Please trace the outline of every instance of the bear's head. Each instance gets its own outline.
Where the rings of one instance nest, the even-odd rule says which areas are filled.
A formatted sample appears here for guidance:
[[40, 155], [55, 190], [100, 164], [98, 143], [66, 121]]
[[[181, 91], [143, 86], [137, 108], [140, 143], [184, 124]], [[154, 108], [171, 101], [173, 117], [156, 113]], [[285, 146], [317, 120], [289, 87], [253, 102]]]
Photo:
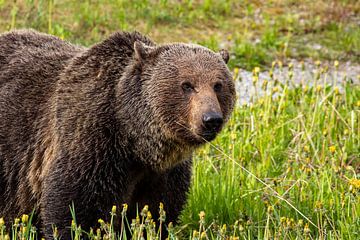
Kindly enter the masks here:
[[226, 65], [229, 58], [229, 54], [223, 50], [217, 53], [199, 45], [178, 43], [159, 46], [148, 46], [138, 41], [134, 43], [135, 59], [141, 66], [142, 75], [149, 78], [148, 81], [143, 81], [144, 94], [146, 92], [149, 105], [155, 118], [160, 120], [162, 130], [166, 133], [167, 137], [179, 142], [191, 145], [198, 145], [207, 141], [213, 140], [220, 131], [229, 117], [233, 109], [235, 101], [235, 89], [231, 74]]

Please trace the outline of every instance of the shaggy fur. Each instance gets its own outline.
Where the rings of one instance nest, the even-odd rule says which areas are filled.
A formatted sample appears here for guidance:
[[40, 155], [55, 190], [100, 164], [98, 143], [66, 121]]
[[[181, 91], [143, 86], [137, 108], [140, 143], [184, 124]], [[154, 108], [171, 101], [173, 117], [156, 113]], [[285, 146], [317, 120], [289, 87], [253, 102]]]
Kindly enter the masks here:
[[[77, 220], [84, 229], [95, 226], [98, 218], [108, 216], [112, 205], [130, 204], [130, 213], [134, 215], [137, 204], [140, 208], [147, 203], [155, 218], [158, 211], [159, 202], [163, 202], [167, 213], [167, 221], [175, 221], [185, 202], [190, 183], [192, 151], [207, 140], [212, 140], [215, 135], [208, 134], [202, 123], [202, 115], [207, 111], [217, 111], [227, 120], [233, 108], [235, 97], [234, 87], [225, 62], [229, 59], [226, 52], [215, 53], [200, 46], [180, 43], [157, 46], [152, 41], [138, 33], [115, 33], [104, 41], [89, 48], [76, 46], [52, 36], [28, 30], [0, 34], [0, 215], [9, 220], [24, 213], [29, 213], [35, 208], [39, 225], [46, 238], [52, 237], [52, 223], [57, 226], [63, 239], [70, 239], [68, 230], [71, 220], [69, 205], [74, 202]], [[184, 81], [191, 85], [190, 89], [184, 87]]]

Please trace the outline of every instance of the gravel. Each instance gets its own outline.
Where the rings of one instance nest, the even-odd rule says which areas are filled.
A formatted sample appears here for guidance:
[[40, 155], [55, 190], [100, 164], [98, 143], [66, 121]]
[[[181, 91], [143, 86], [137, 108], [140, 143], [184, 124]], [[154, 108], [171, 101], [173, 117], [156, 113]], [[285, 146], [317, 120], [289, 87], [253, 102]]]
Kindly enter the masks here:
[[[304, 72], [302, 69], [302, 63], [296, 60], [288, 62], [293, 64], [293, 79], [290, 86], [298, 85], [302, 82], [313, 87], [317, 72], [322, 68], [328, 65], [328, 70], [326, 74], [322, 74], [318, 85], [324, 85], [326, 78], [326, 84], [333, 84], [335, 79], [335, 84], [339, 86], [340, 91], [343, 80], [351, 81], [355, 84], [360, 84], [360, 65], [347, 62], [339, 65], [337, 72], [333, 64], [326, 63], [321, 63], [319, 67], [312, 61], [308, 60], [303, 63], [304, 67]], [[264, 96], [264, 91], [261, 87], [265, 79], [269, 82], [268, 89], [273, 84], [273, 80], [270, 80], [269, 72], [268, 70], [259, 72], [259, 79], [256, 85], [256, 91], [253, 85], [253, 74], [251, 71], [247, 71], [243, 69], [239, 69], [238, 77], [235, 80], [235, 84], [238, 96], [238, 100], [240, 105], [249, 103], [251, 97], [257, 92], [259, 96]], [[286, 79], [288, 79], [288, 66], [285, 66], [281, 69], [276, 65], [273, 72], [274, 79], [276, 79], [281, 83], [285, 83]]]

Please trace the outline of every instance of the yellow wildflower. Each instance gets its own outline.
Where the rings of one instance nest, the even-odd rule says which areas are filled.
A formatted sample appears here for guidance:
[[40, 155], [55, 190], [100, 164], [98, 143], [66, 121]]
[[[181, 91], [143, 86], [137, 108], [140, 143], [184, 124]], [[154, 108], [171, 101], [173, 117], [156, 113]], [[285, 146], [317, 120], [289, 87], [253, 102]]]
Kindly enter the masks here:
[[336, 147], [335, 146], [331, 146], [330, 145], [329, 150], [333, 155], [335, 153], [336, 149]]
[[355, 178], [351, 179], [350, 178], [349, 183], [356, 189], [360, 189], [360, 179], [353, 179]]
[[260, 68], [259, 67], [255, 67], [253, 70], [254, 75], [255, 74], [258, 74], [260, 72]]
[[316, 88], [316, 91], [319, 92], [322, 90], [322, 86], [320, 85], [319, 84]]
[[305, 152], [309, 152], [310, 150], [309, 146], [307, 145], [305, 145], [303, 149], [304, 149]]
[[112, 209], [111, 211], [114, 215], [116, 212], [117, 208], [114, 204], [114, 206], [112, 206]]
[[27, 214], [23, 214], [21, 219], [22, 223], [26, 224], [28, 222], [29, 216]]
[[307, 223], [306, 223], [304, 228], [304, 232], [305, 234], [309, 234], [310, 232], [309, 224]]
[[205, 212], [203, 211], [202, 210], [199, 214], [200, 220], [204, 220], [205, 218]]

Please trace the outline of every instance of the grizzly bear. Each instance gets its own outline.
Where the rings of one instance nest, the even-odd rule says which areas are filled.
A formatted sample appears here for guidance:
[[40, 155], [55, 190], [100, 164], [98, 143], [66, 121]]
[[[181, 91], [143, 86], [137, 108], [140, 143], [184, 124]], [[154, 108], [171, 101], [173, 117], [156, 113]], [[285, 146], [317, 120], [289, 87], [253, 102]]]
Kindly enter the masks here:
[[229, 55], [223, 50], [217, 53], [199, 45], [178, 43], [159, 45], [137, 32], [117, 32], [102, 42], [89, 48], [73, 45], [56, 37], [31, 30], [21, 30], [0, 34], [0, 215], [9, 220], [35, 209], [37, 223], [46, 239], [52, 238], [52, 225], [56, 226], [63, 239], [70, 239], [71, 214], [68, 207], [74, 203], [77, 222], [86, 230], [97, 225], [97, 218], [109, 215], [112, 206], [128, 203], [132, 218], [136, 212], [136, 208], [148, 204], [155, 218], [160, 201], [164, 204], [167, 222], [176, 220], [185, 203], [191, 177], [192, 153], [199, 146], [214, 139], [230, 116], [235, 102], [235, 91], [231, 75], [226, 65]]

